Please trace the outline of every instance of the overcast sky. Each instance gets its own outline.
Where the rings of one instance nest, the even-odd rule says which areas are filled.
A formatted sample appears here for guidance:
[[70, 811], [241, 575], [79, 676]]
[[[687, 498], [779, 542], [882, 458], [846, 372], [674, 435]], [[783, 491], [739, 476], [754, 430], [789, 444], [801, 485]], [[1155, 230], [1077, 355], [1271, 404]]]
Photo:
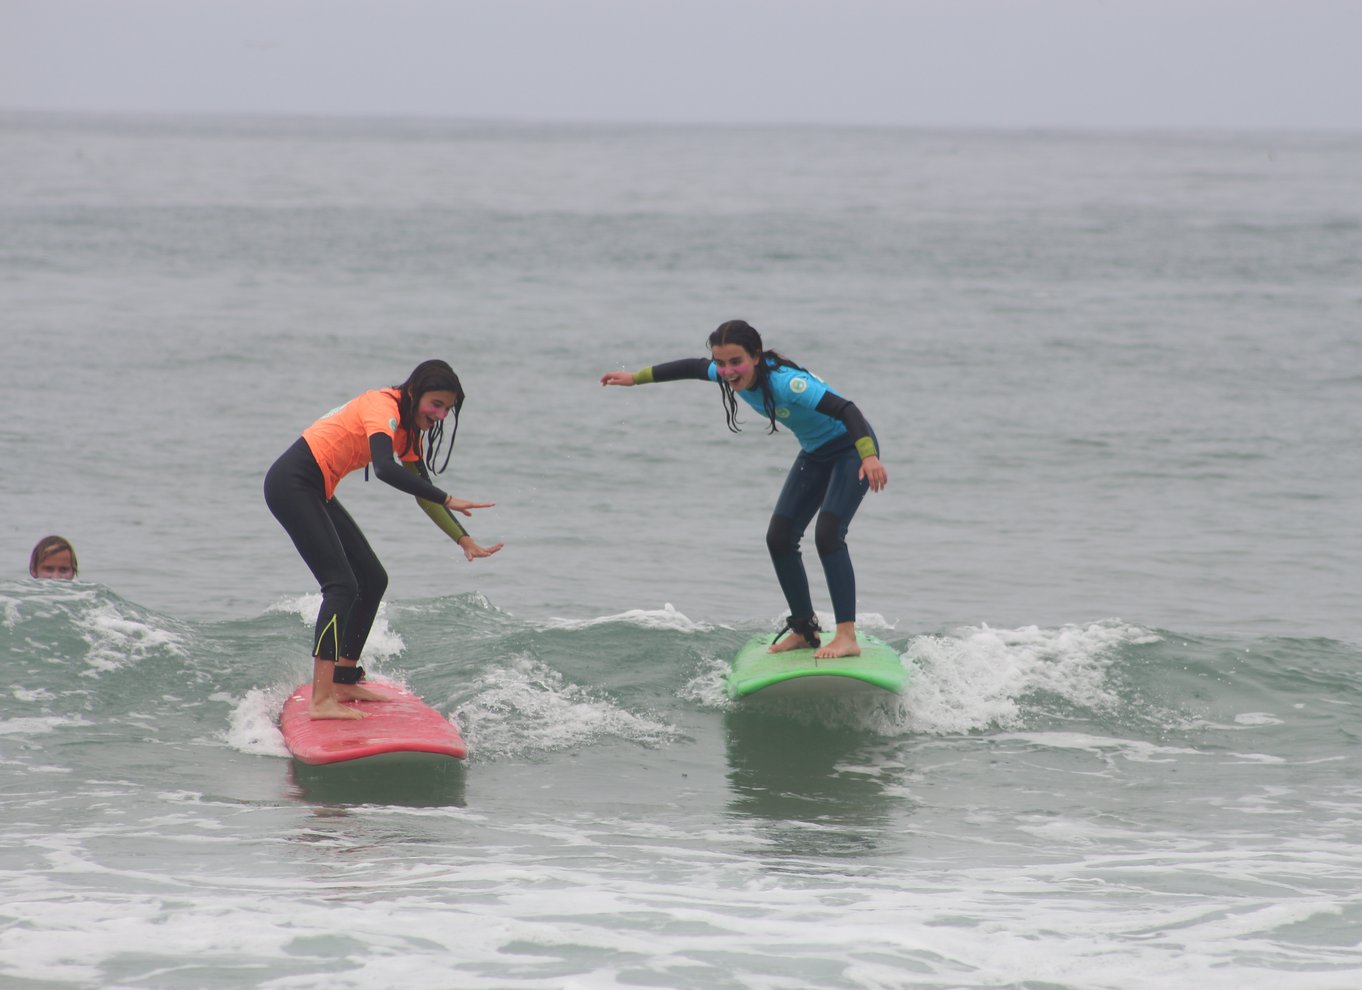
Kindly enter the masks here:
[[434, 116], [549, 121], [884, 124], [909, 126], [1289, 129], [1362, 131], [1362, 0], [463, 0], [0, 0], [0, 109]]

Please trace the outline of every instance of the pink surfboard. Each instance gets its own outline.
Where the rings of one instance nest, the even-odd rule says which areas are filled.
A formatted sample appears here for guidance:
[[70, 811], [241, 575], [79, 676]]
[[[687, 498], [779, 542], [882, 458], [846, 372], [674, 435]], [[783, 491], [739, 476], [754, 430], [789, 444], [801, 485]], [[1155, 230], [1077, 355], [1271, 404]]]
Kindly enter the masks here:
[[367, 762], [415, 763], [467, 758], [467, 747], [456, 726], [414, 694], [394, 684], [382, 681], [366, 680], [363, 685], [390, 698], [382, 702], [359, 701], [346, 703], [370, 715], [363, 719], [313, 720], [307, 715], [312, 689], [310, 683], [301, 685], [293, 691], [283, 705], [280, 720], [280, 727], [286, 746], [295, 759], [310, 765], [322, 765], [361, 760]]

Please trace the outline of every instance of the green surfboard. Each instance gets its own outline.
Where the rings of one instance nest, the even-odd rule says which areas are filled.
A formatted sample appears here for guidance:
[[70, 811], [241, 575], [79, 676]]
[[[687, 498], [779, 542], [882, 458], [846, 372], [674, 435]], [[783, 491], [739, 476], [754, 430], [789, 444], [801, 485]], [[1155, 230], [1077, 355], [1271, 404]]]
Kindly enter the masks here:
[[743, 699], [758, 695], [762, 697], [787, 697], [801, 695], [834, 695], [887, 692], [899, 694], [907, 681], [907, 672], [897, 651], [877, 638], [858, 632], [857, 639], [861, 649], [860, 656], [817, 660], [812, 649], [801, 649], [775, 653], [766, 652], [773, 639], [768, 635], [755, 637], [738, 651], [727, 678], [728, 695], [733, 699]]

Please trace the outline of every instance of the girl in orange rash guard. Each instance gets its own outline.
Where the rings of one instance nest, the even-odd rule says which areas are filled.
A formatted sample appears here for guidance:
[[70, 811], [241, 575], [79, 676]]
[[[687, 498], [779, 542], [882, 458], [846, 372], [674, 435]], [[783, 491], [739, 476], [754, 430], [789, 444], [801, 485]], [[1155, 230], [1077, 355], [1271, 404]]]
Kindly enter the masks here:
[[[267, 472], [264, 484], [265, 503], [287, 532], [321, 587], [322, 599], [314, 637], [313, 689], [309, 715], [314, 719], [361, 718], [363, 714], [342, 701], [387, 699], [359, 685], [363, 670], [357, 664], [388, 582], [387, 574], [356, 523], [334, 496], [336, 485], [349, 472], [371, 466], [379, 480], [416, 497], [423, 510], [462, 548], [468, 560], [490, 556], [503, 546], [480, 547], [455, 519], [454, 512], [469, 516], [472, 509], [491, 507], [494, 503], [471, 502], [446, 494], [430, 481], [430, 471], [443, 472], [452, 451], [464, 394], [457, 375], [445, 361], [431, 360], [420, 363], [400, 386], [366, 392], [313, 423]], [[437, 470], [434, 465], [444, 438], [443, 423], [452, 411], [454, 417], [444, 464]]]

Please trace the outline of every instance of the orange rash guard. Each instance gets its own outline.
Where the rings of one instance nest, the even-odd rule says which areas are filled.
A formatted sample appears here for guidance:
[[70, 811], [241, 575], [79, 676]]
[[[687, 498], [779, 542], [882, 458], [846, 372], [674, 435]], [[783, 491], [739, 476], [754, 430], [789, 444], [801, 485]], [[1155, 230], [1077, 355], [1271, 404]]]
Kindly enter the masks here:
[[402, 462], [421, 462], [420, 435], [409, 441], [409, 433], [398, 425], [398, 399], [401, 393], [396, 389], [380, 389], [366, 392], [314, 422], [302, 434], [323, 474], [326, 499], [331, 499], [340, 480], [352, 471], [368, 466], [371, 462], [370, 435], [382, 433], [392, 438], [394, 452]]

